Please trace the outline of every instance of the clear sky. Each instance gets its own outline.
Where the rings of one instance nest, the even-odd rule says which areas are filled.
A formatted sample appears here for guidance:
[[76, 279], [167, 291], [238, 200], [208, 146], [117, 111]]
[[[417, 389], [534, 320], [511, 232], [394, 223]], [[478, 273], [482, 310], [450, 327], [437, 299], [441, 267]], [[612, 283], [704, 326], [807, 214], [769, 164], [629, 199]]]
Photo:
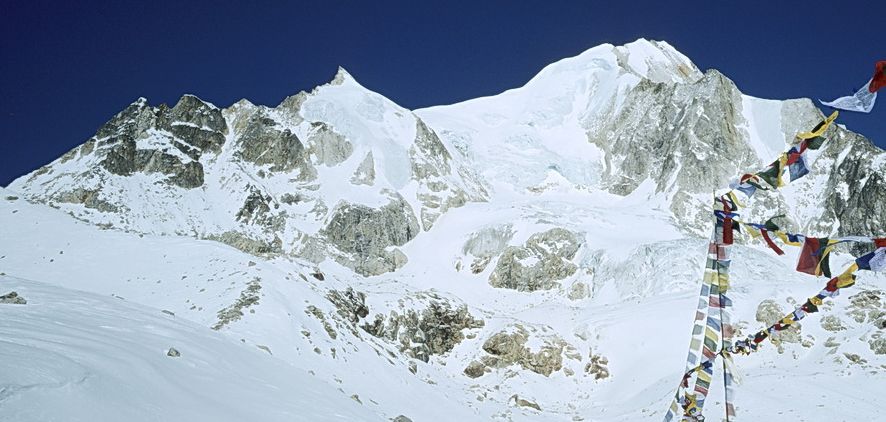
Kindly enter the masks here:
[[[521, 86], [546, 65], [602, 43], [624, 44], [641, 37], [668, 41], [703, 69], [716, 68], [735, 81], [741, 91], [758, 97], [780, 99], [802, 97], [829, 99], [848, 94], [870, 78], [875, 60], [886, 60], [886, 1], [629, 1], [438, 1], [212, 1], [1, 1], [0, 13], [0, 185], [41, 166], [88, 139], [103, 123], [138, 97], [147, 97], [150, 104], [173, 103], [183, 94], [192, 93], [219, 106], [227, 106], [244, 97], [257, 104], [277, 105], [284, 97], [329, 81], [340, 64], [365, 86], [410, 109], [452, 103]], [[840, 121], [886, 148], [886, 97], [868, 115], [843, 113]]]

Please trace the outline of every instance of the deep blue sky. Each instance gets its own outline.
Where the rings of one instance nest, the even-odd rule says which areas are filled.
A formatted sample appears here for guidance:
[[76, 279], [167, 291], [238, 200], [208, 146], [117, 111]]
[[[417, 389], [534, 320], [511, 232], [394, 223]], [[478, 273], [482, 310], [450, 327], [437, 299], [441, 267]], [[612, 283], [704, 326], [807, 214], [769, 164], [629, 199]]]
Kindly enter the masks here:
[[[875, 60], [886, 59], [886, 1], [743, 1], [738, 8], [719, 1], [574, 1], [445, 1], [437, 2], [335, 1], [289, 2], [203, 1], [151, 2], [21, 1], [0, 0], [0, 179], [0, 186], [42, 165], [89, 138], [101, 124], [141, 95], [152, 104], [173, 103], [187, 92], [224, 107], [243, 97], [260, 104], [275, 105], [284, 97], [329, 81], [340, 64], [364, 85], [409, 108], [451, 103], [520, 86], [547, 64], [605, 42], [621, 44], [643, 37], [668, 41], [703, 69], [716, 68], [734, 80], [743, 92], [765, 98], [830, 98], [846, 94], [869, 79]], [[840, 121], [886, 148], [886, 101], [883, 97], [870, 115], [844, 115]]]

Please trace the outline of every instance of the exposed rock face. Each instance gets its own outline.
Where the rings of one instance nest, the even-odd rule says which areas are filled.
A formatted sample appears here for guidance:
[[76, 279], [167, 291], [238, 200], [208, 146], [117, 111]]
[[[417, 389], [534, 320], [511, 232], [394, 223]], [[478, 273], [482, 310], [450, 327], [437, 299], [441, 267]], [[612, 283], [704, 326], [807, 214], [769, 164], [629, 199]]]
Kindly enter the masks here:
[[270, 196], [264, 195], [257, 189], [251, 186], [250, 187], [250, 193], [245, 201], [243, 206], [236, 216], [237, 220], [246, 223], [256, 223], [262, 220], [266, 219], [268, 213], [270, 213], [270, 207], [269, 205], [272, 199]]
[[344, 253], [336, 256], [336, 260], [343, 265], [349, 266], [364, 276], [376, 275], [395, 270], [406, 263], [406, 256], [396, 249], [388, 250], [393, 246], [402, 246], [418, 234], [419, 229], [417, 220], [409, 204], [400, 195], [394, 195], [388, 205], [377, 209], [361, 205], [344, 203], [335, 208], [329, 222], [322, 231], [329, 243]]
[[[882, 206], [886, 200], [886, 153], [865, 138], [841, 128], [837, 127], [828, 132], [833, 134], [825, 145], [816, 167], [826, 167], [818, 171], [827, 171], [831, 176], [823, 179], [824, 187], [820, 191], [824, 198], [809, 198], [820, 206], [824, 203], [824, 211], [820, 218], [807, 222], [808, 226], [803, 228], [814, 233], [830, 234], [833, 227], [839, 227], [837, 235], [882, 234], [886, 224], [886, 207]], [[857, 245], [852, 251], [858, 255], [870, 251], [870, 245]]]
[[286, 120], [291, 122], [294, 124], [300, 124], [304, 120], [300, 113], [302, 107], [308, 96], [307, 92], [302, 91], [294, 95], [288, 96], [275, 108]]
[[276, 121], [266, 116], [263, 111], [256, 111], [248, 120], [237, 141], [240, 149], [237, 151], [237, 155], [246, 161], [261, 166], [268, 165], [271, 172], [288, 172], [298, 170], [298, 180], [311, 180], [316, 176], [316, 172], [309, 160], [308, 153], [301, 141], [288, 129], [279, 129]]
[[343, 162], [350, 157], [353, 152], [353, 145], [342, 135], [334, 131], [332, 127], [325, 123], [321, 122], [312, 122], [308, 140], [309, 152], [314, 156], [316, 165], [334, 166]]
[[[207, 103], [192, 95], [185, 95], [179, 101], [169, 112], [165, 113], [165, 106], [158, 107], [161, 111], [158, 117], [158, 127], [169, 130], [173, 135], [183, 140], [191, 147], [191, 154], [206, 152], [218, 153], [225, 140], [224, 136], [228, 131], [226, 121], [222, 115], [221, 110]], [[182, 152], [189, 153], [183, 149]]]
[[835, 315], [824, 315], [821, 319], [821, 325], [825, 330], [833, 332], [842, 331], [846, 329], [846, 328], [839, 316]]
[[18, 293], [14, 291], [10, 292], [10, 293], [0, 296], [0, 304], [27, 304], [26, 299], [18, 295]]
[[[768, 298], [760, 303], [756, 312], [756, 320], [762, 323], [767, 327], [782, 319], [786, 313], [778, 303]], [[785, 330], [772, 333], [769, 337], [773, 345], [775, 345], [781, 354], [784, 350], [782, 343], [801, 343], [801, 323], [795, 322]]]
[[351, 178], [351, 183], [358, 185], [373, 185], [375, 181], [375, 172], [374, 161], [371, 150], [367, 154]]
[[270, 241], [262, 239], [257, 239], [235, 231], [228, 231], [217, 235], [209, 235], [204, 237], [204, 239], [217, 241], [231, 246], [245, 252], [255, 255], [278, 254], [282, 252], [282, 241], [279, 237], [275, 237]]
[[[155, 109], [148, 106], [143, 99], [132, 104], [99, 129], [92, 141], [96, 143], [103, 156], [101, 164], [109, 173], [127, 177], [136, 172], [168, 174], [167, 182], [185, 188], [194, 188], [204, 185], [203, 165], [198, 161], [204, 153], [219, 153], [227, 132], [227, 125], [219, 109], [206, 103], [195, 97], [187, 95], [181, 98], [179, 102], [171, 109], [163, 105]], [[87, 142], [80, 150], [81, 155], [91, 153], [94, 145]], [[138, 147], [139, 140], [145, 140], [145, 147]]]
[[364, 293], [349, 288], [343, 291], [331, 291], [326, 297], [336, 306], [338, 315], [350, 323], [353, 328], [357, 327], [375, 337], [387, 340], [397, 345], [399, 350], [409, 357], [427, 362], [432, 355], [446, 354], [465, 338], [462, 330], [480, 328], [484, 326], [484, 322], [473, 317], [464, 305], [454, 306], [447, 300], [433, 293], [420, 293], [413, 297], [427, 304], [421, 311], [411, 308], [401, 309], [401, 313], [393, 309], [388, 315], [376, 313], [371, 321], [366, 319], [370, 311], [365, 302], [366, 297]]
[[249, 193], [245, 200], [243, 205], [236, 215], [237, 221], [247, 224], [257, 225], [267, 227], [271, 232], [281, 230], [284, 223], [284, 216], [279, 214], [275, 215], [272, 212], [272, 206], [277, 209], [278, 205], [274, 203], [273, 198], [268, 194], [263, 193], [260, 189], [252, 185], [248, 185], [247, 189]]
[[197, 161], [191, 161], [183, 164], [179, 158], [161, 151], [153, 150], [139, 150], [136, 154], [135, 166], [141, 171], [148, 173], [162, 173], [170, 175], [168, 182], [183, 188], [197, 188], [203, 185], [204, 181], [204, 172], [202, 164]]
[[[756, 156], [736, 128], [743, 122], [740, 112], [741, 94], [731, 81], [715, 70], [710, 70], [700, 79], [691, 83], [656, 83], [650, 80], [642, 80], [629, 94], [617, 116], [605, 127], [589, 133], [589, 140], [606, 152], [603, 183], [612, 192], [624, 195], [633, 191], [646, 179], [654, 180], [658, 192], [677, 192], [670, 209], [678, 216], [694, 215], [700, 208], [705, 215], [698, 218], [707, 218], [707, 209], [692, 201], [691, 193], [709, 193], [722, 186], [732, 177], [745, 169], [758, 165]], [[695, 225], [704, 224], [700, 219]]]
[[101, 198], [101, 191], [97, 189], [88, 189], [76, 188], [75, 190], [59, 193], [54, 198], [55, 201], [66, 203], [81, 204], [86, 207], [94, 209], [103, 212], [117, 212], [121, 211], [121, 207], [116, 206]]
[[327, 294], [327, 298], [336, 306], [339, 314], [348, 321], [352, 323], [357, 323], [361, 319], [366, 317], [369, 313], [369, 309], [365, 303], [365, 294], [354, 290], [349, 286], [344, 292], [333, 290]]
[[594, 379], [597, 380], [608, 378], [610, 374], [608, 367], [608, 360], [605, 356], [590, 354], [590, 361], [586, 364], [585, 368], [585, 372], [590, 375], [594, 376]]
[[335, 339], [338, 337], [338, 333], [329, 321], [323, 311], [313, 305], [306, 306], [305, 313], [314, 316], [320, 322], [327, 334], [331, 339]]
[[473, 377], [483, 376], [487, 368], [504, 368], [514, 364], [520, 365], [524, 369], [546, 376], [563, 368], [563, 357], [580, 361], [580, 357], [576, 349], [561, 338], [555, 335], [547, 335], [541, 336], [542, 344], [538, 351], [533, 351], [526, 345], [532, 334], [522, 325], [516, 324], [496, 334], [485, 341], [482, 347], [487, 354], [481, 357], [479, 364], [472, 362], [465, 370], [466, 375]]
[[489, 279], [489, 283], [494, 287], [508, 288], [523, 291], [547, 290], [559, 286], [558, 281], [570, 276], [576, 272], [577, 266], [571, 262], [579, 248], [581, 244], [579, 235], [561, 228], [556, 228], [532, 235], [522, 247], [511, 246], [505, 249]]
[[371, 322], [366, 322], [361, 325], [362, 329], [373, 336], [386, 339], [397, 344], [401, 352], [412, 358], [427, 362], [430, 356], [444, 354], [450, 351], [465, 338], [462, 330], [479, 328], [483, 326], [484, 322], [473, 317], [464, 305], [453, 308], [450, 303], [438, 297], [429, 302], [426, 308], [419, 312], [413, 309], [407, 309], [402, 314], [392, 310], [389, 315], [376, 314]]
[[882, 331], [877, 331], [879, 332], [874, 333], [868, 343], [871, 350], [873, 352], [877, 355], [886, 355], [886, 336], [884, 336]]
[[422, 226], [426, 231], [430, 229], [438, 217], [449, 209], [463, 206], [468, 201], [468, 194], [461, 188], [451, 183], [447, 179], [454, 173], [450, 162], [452, 158], [449, 152], [434, 132], [425, 125], [420, 119], [416, 119], [416, 138], [409, 152], [412, 163], [412, 177], [419, 182], [421, 187], [418, 196], [423, 205], [420, 211]]

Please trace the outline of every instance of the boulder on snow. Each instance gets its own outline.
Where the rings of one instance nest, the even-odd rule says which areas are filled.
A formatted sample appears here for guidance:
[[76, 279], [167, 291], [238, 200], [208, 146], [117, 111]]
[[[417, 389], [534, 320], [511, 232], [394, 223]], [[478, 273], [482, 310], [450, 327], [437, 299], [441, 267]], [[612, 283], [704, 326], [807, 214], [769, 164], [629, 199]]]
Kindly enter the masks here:
[[167, 356], [172, 357], [180, 357], [181, 355], [179, 351], [173, 347], [171, 347], [168, 349]]
[[471, 378], [477, 378], [485, 374], [486, 366], [480, 361], [475, 360], [470, 362], [468, 366], [463, 370], [464, 374]]
[[536, 403], [532, 401], [521, 398], [516, 394], [510, 397], [509, 403], [515, 406], [532, 408], [538, 411], [542, 410], [540, 406]]
[[13, 291], [5, 295], [0, 296], [0, 303], [5, 304], [26, 304], [27, 302], [24, 297], [19, 296], [17, 292]]

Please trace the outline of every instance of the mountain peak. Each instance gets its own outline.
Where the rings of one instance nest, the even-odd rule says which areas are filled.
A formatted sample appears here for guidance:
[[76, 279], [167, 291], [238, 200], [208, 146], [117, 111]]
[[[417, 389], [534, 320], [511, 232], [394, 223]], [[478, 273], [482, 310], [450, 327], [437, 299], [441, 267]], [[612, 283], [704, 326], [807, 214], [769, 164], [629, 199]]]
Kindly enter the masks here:
[[691, 82], [703, 77], [700, 71], [691, 60], [665, 41], [648, 40], [643, 37], [622, 46], [614, 47], [614, 51], [618, 59], [619, 66], [632, 73], [655, 82]]
[[219, 108], [213, 104], [203, 100], [195, 95], [191, 94], [184, 94], [178, 101], [174, 107], [174, 108], [206, 106], [210, 109], [215, 109]]
[[334, 77], [330, 84], [333, 85], [341, 85], [348, 81], [355, 82], [357, 81], [354, 78], [347, 70], [340, 66], [339, 65], [337, 72]]

